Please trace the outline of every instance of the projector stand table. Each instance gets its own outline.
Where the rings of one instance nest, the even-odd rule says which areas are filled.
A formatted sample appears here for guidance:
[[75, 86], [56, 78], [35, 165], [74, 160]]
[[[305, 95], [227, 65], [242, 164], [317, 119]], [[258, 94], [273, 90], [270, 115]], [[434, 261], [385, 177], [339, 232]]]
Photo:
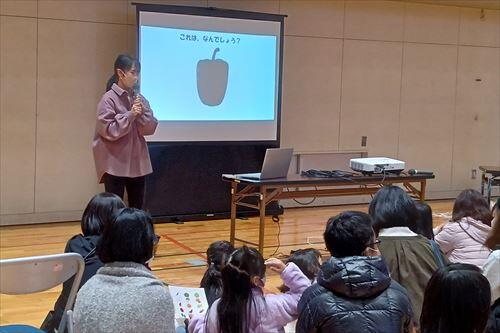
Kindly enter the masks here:
[[[383, 185], [402, 184], [408, 193], [413, 197], [421, 201], [425, 201], [426, 179], [433, 179], [434, 175], [390, 175], [355, 176], [348, 178], [310, 178], [297, 175], [290, 175], [286, 178], [263, 180], [255, 180], [238, 178], [238, 175], [226, 175], [222, 176], [223, 180], [231, 183], [231, 217], [230, 242], [234, 245], [236, 241], [257, 246], [260, 252], [263, 253], [265, 228], [265, 209], [268, 204], [274, 201], [287, 199], [363, 195], [374, 195]], [[247, 207], [258, 210], [260, 214], [258, 243], [245, 240], [236, 237], [236, 220], [237, 206]], [[251, 197], [258, 202], [248, 202]]]
[[487, 193], [486, 197], [489, 204], [491, 197], [491, 191], [493, 186], [500, 186], [500, 166], [479, 166], [479, 168], [482, 172], [481, 181], [481, 194], [484, 195], [485, 183], [487, 188]]

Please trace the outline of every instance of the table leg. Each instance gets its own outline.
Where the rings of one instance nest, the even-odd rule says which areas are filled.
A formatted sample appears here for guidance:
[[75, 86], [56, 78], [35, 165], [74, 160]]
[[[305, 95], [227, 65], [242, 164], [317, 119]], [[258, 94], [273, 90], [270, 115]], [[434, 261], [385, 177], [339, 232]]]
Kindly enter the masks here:
[[424, 180], [420, 182], [420, 198], [419, 198], [421, 202], [424, 202], [425, 200], [426, 182], [426, 180]]
[[481, 193], [484, 197], [484, 188], [486, 177], [485, 178], [485, 173], [483, 172], [481, 176]]
[[236, 198], [237, 188], [238, 184], [235, 181], [231, 182], [231, 215], [230, 236], [230, 243], [234, 246], [235, 242], [235, 238], [236, 218], [236, 208], [237, 210], [236, 203]]
[[266, 197], [267, 188], [265, 186], [261, 186], [260, 188], [259, 207], [260, 212], [259, 229], [259, 238], [258, 242], [259, 246], [258, 251], [263, 255], [264, 242], [265, 222]]
[[493, 177], [489, 177], [491, 178], [488, 178], [487, 189], [487, 198], [488, 204], [490, 204], [491, 196], [492, 185], [493, 181]]

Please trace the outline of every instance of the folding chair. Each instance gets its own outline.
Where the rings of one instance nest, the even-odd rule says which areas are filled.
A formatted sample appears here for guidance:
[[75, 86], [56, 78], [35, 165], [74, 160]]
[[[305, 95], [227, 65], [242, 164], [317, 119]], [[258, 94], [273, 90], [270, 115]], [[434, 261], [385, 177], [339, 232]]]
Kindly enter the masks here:
[[[68, 311], [72, 309], [81, 280], [85, 266], [84, 261], [81, 255], [76, 253], [65, 253], [61, 254], [20, 258], [0, 260], [0, 293], [12, 295], [27, 294], [45, 291], [63, 283], [74, 276], [74, 280], [71, 289], [60, 324], [58, 328], [58, 332], [63, 332], [66, 327]], [[41, 329], [26, 325], [9, 325], [5, 326], [0, 326], [0, 333], [32, 333], [39, 332], [44, 333]]]
[[70, 333], [74, 333], [74, 325], [73, 316], [73, 312], [72, 310], [68, 310], [67, 313], [67, 332]]

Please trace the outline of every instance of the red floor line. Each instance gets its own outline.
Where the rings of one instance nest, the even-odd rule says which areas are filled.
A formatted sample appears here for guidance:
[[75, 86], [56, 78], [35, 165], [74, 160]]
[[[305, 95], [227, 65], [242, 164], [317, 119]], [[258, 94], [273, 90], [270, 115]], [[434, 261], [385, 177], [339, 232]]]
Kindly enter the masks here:
[[171, 237], [166, 234], [162, 234], [161, 237], [164, 238], [168, 239], [171, 242], [178, 247], [191, 253], [205, 260], [206, 260], [206, 257], [198, 252], [200, 252], [193, 249]]

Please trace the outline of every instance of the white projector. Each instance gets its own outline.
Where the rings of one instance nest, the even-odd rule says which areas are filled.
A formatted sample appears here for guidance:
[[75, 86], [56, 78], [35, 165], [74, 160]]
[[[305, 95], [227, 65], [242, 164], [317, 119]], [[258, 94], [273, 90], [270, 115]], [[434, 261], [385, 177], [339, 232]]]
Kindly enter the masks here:
[[405, 169], [405, 162], [389, 158], [383, 157], [372, 157], [370, 158], [360, 158], [350, 159], [350, 167], [352, 170], [368, 174], [389, 172], [392, 173], [398, 173]]

